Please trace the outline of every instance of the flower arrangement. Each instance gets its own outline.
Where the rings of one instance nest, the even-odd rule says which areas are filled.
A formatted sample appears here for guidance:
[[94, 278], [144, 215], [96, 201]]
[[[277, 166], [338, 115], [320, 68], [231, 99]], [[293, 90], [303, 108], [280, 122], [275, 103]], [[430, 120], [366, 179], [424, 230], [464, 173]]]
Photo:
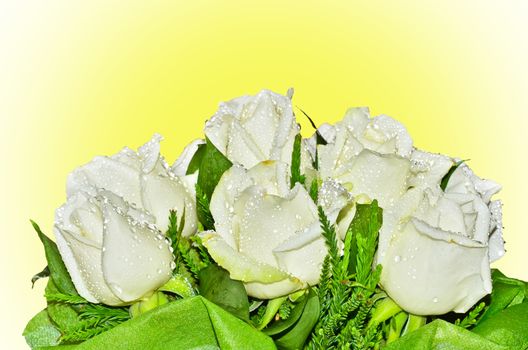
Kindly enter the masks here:
[[48, 305], [28, 323], [23, 335], [32, 349], [408, 349], [527, 349], [528, 343], [528, 284], [490, 268], [490, 263], [504, 255], [500, 201], [492, 198], [502, 188], [497, 183], [477, 177], [463, 160], [417, 150], [404, 125], [385, 115], [370, 117], [368, 108], [350, 108], [339, 123], [317, 126], [312, 137], [303, 140], [292, 108], [292, 90], [285, 96], [264, 90], [254, 96], [243, 96], [224, 103], [205, 124], [205, 137], [191, 142], [171, 167], [160, 154], [161, 136], [157, 135], [137, 150], [125, 148], [111, 157], [98, 157], [71, 172], [66, 182], [67, 202], [56, 211], [53, 242], [33, 223], [45, 250], [48, 265], [32, 279], [48, 278], [45, 295]]

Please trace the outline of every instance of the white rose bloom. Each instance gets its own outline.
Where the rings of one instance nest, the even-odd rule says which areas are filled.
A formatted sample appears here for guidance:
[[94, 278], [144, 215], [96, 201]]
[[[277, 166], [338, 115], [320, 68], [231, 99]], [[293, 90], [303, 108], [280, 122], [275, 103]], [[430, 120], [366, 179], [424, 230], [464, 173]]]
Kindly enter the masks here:
[[104, 156], [95, 157], [92, 161], [74, 170], [69, 176], [67, 182], [67, 194], [69, 198], [81, 190], [88, 191], [94, 196], [99, 188], [108, 190], [123, 198], [127, 202], [147, 211], [154, 216], [156, 227], [164, 233], [168, 226], [169, 210], [176, 209], [179, 221], [185, 211], [185, 224], [183, 235], [188, 236], [196, 232], [197, 224], [194, 185], [197, 175], [177, 176], [171, 173], [168, 166], [160, 155], [160, 143], [162, 136], [155, 134], [151, 140], [141, 147], [137, 152], [127, 148], [110, 157]]
[[321, 134], [329, 144], [323, 145], [318, 145], [319, 169], [322, 179], [331, 178], [335, 179], [345, 186], [355, 196], [365, 196], [378, 200], [381, 207], [385, 208], [392, 205], [407, 189], [407, 179], [410, 174], [410, 162], [407, 158], [412, 150], [412, 141], [404, 127], [398, 122], [387, 116], [380, 116], [370, 119], [367, 108], [352, 108], [346, 114], [343, 120], [333, 127], [325, 125]]
[[[329, 145], [318, 145], [320, 167], [323, 178], [338, 174], [345, 170], [350, 161], [365, 149], [381, 154], [397, 155], [403, 157], [409, 157], [412, 151], [412, 140], [403, 125], [390, 117], [382, 115], [370, 119], [368, 108], [349, 108], [342, 121], [333, 126], [324, 123], [318, 130], [320, 134]], [[310, 143], [314, 144], [315, 140], [313, 136]]]
[[[243, 96], [220, 104], [219, 109], [211, 119], [207, 121], [205, 128], [205, 134], [215, 147], [234, 163], [238, 163], [248, 169], [265, 160], [278, 160], [290, 164], [295, 136], [299, 133], [300, 129], [295, 120], [290, 97], [274, 93], [268, 90], [263, 90], [254, 96]], [[305, 154], [303, 158], [303, 168], [310, 165]], [[304, 146], [302, 152], [307, 153]]]
[[173, 267], [173, 257], [169, 243], [153, 225], [141, 223], [137, 220], [149, 222], [154, 219], [147, 213], [129, 206], [123, 199], [108, 191], [100, 191], [95, 197], [90, 194], [91, 189], [87, 192], [79, 191], [71, 195], [66, 203], [57, 210], [54, 229], [58, 248], [75, 286], [80, 295], [90, 302], [117, 305], [127, 304], [148, 296], [170, 279]]
[[[461, 165], [452, 175], [444, 192], [440, 189], [439, 182], [453, 164], [447, 157], [420, 152], [412, 159], [428, 169], [424, 172], [415, 174], [410, 180], [416, 186], [403, 195], [395, 204], [384, 212], [384, 222], [380, 232], [380, 239], [377, 262], [383, 265], [381, 284], [390, 296], [405, 310], [417, 315], [428, 315], [443, 314], [451, 311], [463, 313], [470, 309], [477, 301], [491, 292], [490, 262], [505, 254], [501, 233], [500, 202], [489, 202], [491, 196], [501, 188], [493, 182], [482, 180], [473, 175], [466, 165]], [[427, 187], [436, 181], [436, 186]]]
[[[216, 232], [208, 231], [201, 234], [204, 245], [218, 264], [228, 270], [233, 279], [243, 281], [249, 295], [257, 298], [268, 299], [279, 297], [318, 283], [320, 275], [320, 269], [327, 251], [321, 232], [317, 207], [305, 189], [298, 183], [290, 190], [288, 164], [277, 161], [264, 161], [247, 171], [243, 166], [235, 165], [224, 173], [212, 196], [210, 209], [215, 222]], [[338, 186], [326, 185], [321, 197], [326, 201], [325, 205], [329, 219], [336, 218], [340, 206], [346, 205], [348, 198]]]
[[[504, 254], [501, 228], [500, 201], [490, 201], [491, 196], [501, 188], [496, 183], [480, 179], [473, 174], [466, 165], [462, 165], [452, 174], [445, 192], [440, 189], [440, 182], [455, 162], [449, 157], [413, 150], [412, 141], [401, 124], [385, 116], [369, 119], [367, 109], [351, 109], [343, 121], [332, 127], [325, 127], [324, 137], [328, 144], [318, 146], [319, 166], [322, 178], [333, 178], [345, 186], [355, 197], [377, 199], [383, 209], [383, 219], [376, 262], [383, 265], [381, 283], [389, 295], [405, 310], [418, 315], [444, 314], [450, 311], [465, 312], [491, 290], [490, 263]], [[348, 214], [348, 220], [339, 224], [346, 224], [353, 218]]]

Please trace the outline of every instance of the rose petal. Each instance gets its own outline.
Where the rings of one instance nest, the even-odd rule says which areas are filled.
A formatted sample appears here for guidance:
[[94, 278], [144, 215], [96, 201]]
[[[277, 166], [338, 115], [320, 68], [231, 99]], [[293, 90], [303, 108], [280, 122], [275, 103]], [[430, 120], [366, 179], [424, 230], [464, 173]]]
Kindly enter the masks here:
[[382, 272], [381, 283], [387, 292], [404, 310], [417, 315], [433, 315], [442, 314], [452, 311], [463, 313], [469, 309], [479, 300], [491, 291], [491, 282], [487, 247], [464, 237], [436, 229], [423, 222], [414, 219], [403, 228], [392, 241], [385, 257]]
[[191, 235], [196, 229], [196, 212], [195, 201], [181, 180], [177, 178], [171, 178], [159, 175], [148, 174], [142, 176], [141, 180], [142, 192], [142, 206], [156, 217], [156, 225], [163, 233], [167, 230], [169, 222], [169, 212], [172, 208], [177, 211], [178, 223], [185, 210], [186, 218], [183, 234], [185, 236]]
[[250, 257], [237, 251], [226, 242], [223, 239], [220, 235], [212, 231], [207, 231], [201, 234], [202, 242], [217, 264], [229, 271], [232, 279], [239, 280], [245, 282], [250, 282], [259, 281], [263, 283], [272, 283], [291, 278], [289, 274], [271, 265], [255, 261]]
[[119, 305], [124, 302], [109, 289], [101, 273], [101, 247], [86, 239], [59, 227], [55, 226], [54, 230], [58, 247], [64, 262], [75, 286], [80, 295], [87, 300], [94, 303], [101, 302], [108, 305]]
[[143, 173], [147, 174], [153, 171], [156, 166], [160, 157], [160, 142], [164, 138], [158, 134], [154, 134], [152, 138], [146, 143], [138, 149], [138, 154], [142, 162], [141, 168]]
[[105, 189], [115, 193], [124, 198], [127, 202], [141, 205], [141, 195], [138, 170], [127, 164], [117, 160], [107, 157], [102, 156], [93, 158], [93, 161], [82, 166], [73, 171], [68, 177], [67, 182], [67, 191], [68, 197], [81, 190], [87, 187], [92, 187]]
[[410, 170], [410, 160], [393, 155], [382, 155], [368, 150], [364, 150], [348, 165], [348, 170], [341, 175], [335, 178], [343, 183], [352, 185], [351, 194], [355, 196], [363, 194], [373, 199], [378, 199], [381, 208], [386, 208], [392, 205], [408, 188], [407, 180]]
[[166, 239], [159, 233], [143, 225], [135, 225], [122, 215], [109, 203], [103, 203], [102, 209], [105, 220], [102, 259], [102, 268], [104, 279], [111, 290], [124, 302], [132, 302], [157, 289], [171, 278], [173, 255], [169, 249], [170, 245]]
[[298, 184], [294, 188], [289, 198], [283, 198], [261, 192], [256, 192], [246, 201], [239, 225], [239, 251], [253, 258], [257, 261], [278, 267], [277, 261], [273, 253], [273, 249], [289, 238], [318, 220], [317, 208], [304, 188]]
[[489, 248], [490, 262], [493, 262], [499, 259], [505, 254], [504, 241], [502, 235], [502, 204], [500, 200], [491, 201], [489, 208], [490, 208], [491, 216], [490, 231], [491, 233], [489, 239]]
[[325, 241], [321, 234], [320, 222], [318, 221], [308, 228], [291, 237], [275, 248], [273, 252], [278, 262], [279, 267], [311, 286], [315, 285], [319, 282], [321, 271], [321, 267], [324, 259], [327, 254], [327, 249]]

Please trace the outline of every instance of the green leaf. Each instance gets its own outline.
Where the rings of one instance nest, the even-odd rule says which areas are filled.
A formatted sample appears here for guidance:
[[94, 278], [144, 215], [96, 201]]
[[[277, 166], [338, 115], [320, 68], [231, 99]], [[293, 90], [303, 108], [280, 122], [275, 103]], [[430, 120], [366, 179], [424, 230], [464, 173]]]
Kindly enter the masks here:
[[46, 266], [42, 271], [34, 275], [31, 280], [32, 285], [32, 289], [33, 288], [36, 281], [43, 278], [49, 277], [50, 273], [48, 266]]
[[232, 166], [232, 162], [228, 159], [213, 145], [209, 139], [206, 139], [206, 143], [202, 161], [201, 161], [197, 183], [200, 188], [203, 192], [208, 200], [210, 201], [213, 192], [223, 173]]
[[489, 306], [480, 320], [481, 322], [492, 316], [502, 310], [506, 308], [523, 302], [528, 297], [526, 294], [526, 283], [517, 279], [509, 278], [496, 269], [492, 269], [492, 274], [493, 288], [491, 293]]
[[[375, 287], [375, 285], [371, 285], [373, 275], [372, 270], [374, 255], [377, 248], [378, 235], [382, 224], [382, 210], [375, 199], [371, 204], [358, 204], [354, 218], [350, 226], [351, 233], [357, 243], [357, 251], [352, 252], [350, 261], [351, 265], [351, 273], [356, 273], [356, 281], [366, 286]], [[353, 259], [353, 254], [356, 254], [356, 259]]]
[[72, 282], [69, 274], [65, 266], [57, 247], [55, 243], [46, 236], [35, 222], [31, 220], [33, 227], [37, 233], [44, 247], [50, 275], [59, 291], [65, 294], [77, 295], [78, 294]]
[[450, 178], [459, 166], [465, 162], [467, 160], [461, 160], [457, 162], [449, 169], [449, 170], [446, 175], [442, 178], [440, 185], [441, 189], [444, 191], [446, 189]]
[[383, 350], [405, 350], [414, 349], [427, 350], [431, 349], [454, 350], [472, 350], [476, 349], [483, 350], [506, 350], [507, 348], [462, 328], [442, 320], [438, 319], [430, 323], [387, 345]]
[[44, 309], [33, 317], [29, 322], [23, 331], [23, 335], [25, 338], [27, 343], [32, 349], [49, 346], [53, 346], [58, 344], [61, 333], [54, 325], [51, 320], [46, 309]]
[[199, 221], [203, 226], [205, 230], [210, 230], [214, 229], [214, 220], [211, 213], [209, 208], [210, 204], [206, 194], [202, 190], [198, 183], [197, 183], [195, 187], [196, 191], [196, 195], [197, 215]]
[[[63, 349], [84, 350], [97, 350], [101, 349], [124, 350], [167, 349], [234, 349], [270, 350], [275, 349], [272, 339], [257, 331], [249, 325], [212, 303], [200, 296], [190, 298], [182, 299], [163, 305], [137, 317], [121, 324], [112, 329], [78, 345], [68, 346]], [[52, 348], [48, 350], [58, 350], [63, 348]]]
[[285, 331], [290, 328], [298, 321], [302, 314], [306, 305], [308, 298], [303, 296], [295, 306], [291, 312], [288, 318], [284, 320], [280, 320], [274, 323], [263, 330], [264, 333], [271, 336], [276, 335]]
[[318, 154], [317, 145], [326, 145], [327, 141], [323, 138], [318, 129], [316, 125], [310, 116], [303, 110], [298, 107], [297, 107], [305, 116], [309, 121], [311, 125], [315, 130], [316, 134], [316, 149], [315, 160], [313, 161], [313, 165], [316, 170], [318, 169]]
[[203, 301], [209, 313], [209, 317], [213, 326], [217, 341], [220, 349], [264, 349], [275, 349], [275, 345], [271, 339], [262, 333], [254, 329], [250, 326], [242, 321], [232, 316], [217, 305], [206, 300]]
[[227, 311], [240, 318], [249, 321], [249, 303], [247, 294], [243, 282], [232, 280], [226, 270], [214, 264], [213, 263], [199, 272], [199, 279], [200, 283], [199, 287], [200, 295], [223, 308]]
[[295, 136], [292, 153], [291, 168], [291, 173], [290, 184], [292, 189], [296, 183], [304, 184], [305, 178], [301, 173], [301, 147], [302, 137], [300, 133]]
[[314, 202], [315, 203], [319, 202], [318, 201], [318, 196], [319, 184], [317, 179], [313, 179], [311, 184], [310, 187], [309, 192], [310, 196]]
[[480, 322], [472, 331], [491, 341], [508, 347], [512, 349], [528, 349], [528, 303], [521, 303], [498, 312], [485, 320]]
[[485, 302], [481, 302], [467, 313], [467, 314], [462, 320], [458, 319], [455, 321], [455, 325], [468, 329], [477, 324], [483, 314], [483, 310], [485, 310], [486, 304]]
[[[77, 311], [75, 310], [73, 306], [67, 303], [59, 302], [55, 302], [54, 300], [48, 299], [48, 305], [47, 310], [50, 318], [58, 327], [62, 333], [66, 333], [70, 329], [77, 327], [80, 322]], [[51, 278], [46, 286], [45, 295], [56, 296], [58, 295], [69, 296], [61, 293], [60, 292]], [[77, 295], [74, 295], [73, 298], [81, 298]]]
[[311, 289], [306, 298], [307, 300], [301, 316], [295, 326], [285, 334], [275, 341], [275, 343], [279, 349], [286, 349], [290, 350], [298, 349], [302, 349], [303, 346], [319, 318], [320, 308], [319, 300], [317, 294]]
[[322, 136], [319, 132], [317, 127], [315, 123], [309, 115], [303, 110], [298, 107], [297, 107], [305, 116], [309, 121], [311, 125], [316, 131], [316, 141], [317, 145], [321, 144], [326, 146], [327, 142]]
[[206, 151], [206, 144], [200, 144], [197, 149], [190, 162], [186, 171], [186, 175], [189, 175], [194, 173], [199, 170]]

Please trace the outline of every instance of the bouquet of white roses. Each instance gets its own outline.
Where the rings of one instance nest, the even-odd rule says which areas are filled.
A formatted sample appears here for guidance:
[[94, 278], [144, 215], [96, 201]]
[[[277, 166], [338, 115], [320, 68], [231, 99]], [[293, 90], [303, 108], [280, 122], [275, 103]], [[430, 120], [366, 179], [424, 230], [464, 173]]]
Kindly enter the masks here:
[[32, 349], [432, 349], [528, 349], [528, 283], [507, 277], [489, 265], [504, 254], [500, 201], [491, 198], [501, 189], [494, 181], [481, 179], [461, 160], [416, 149], [403, 124], [385, 115], [371, 118], [367, 108], [351, 108], [336, 125], [321, 124], [310, 138], [303, 140], [293, 112], [291, 91], [285, 96], [264, 90], [255, 96], [245, 96], [223, 103], [205, 126], [205, 137], [191, 142], [171, 167], [160, 154], [161, 136], [157, 135], [137, 150], [126, 148], [111, 157], [96, 157], [67, 176], [67, 202], [56, 211], [53, 242], [33, 223], [46, 252], [47, 265], [32, 281], [49, 276], [45, 294], [48, 305], [29, 322], [23, 334]]

